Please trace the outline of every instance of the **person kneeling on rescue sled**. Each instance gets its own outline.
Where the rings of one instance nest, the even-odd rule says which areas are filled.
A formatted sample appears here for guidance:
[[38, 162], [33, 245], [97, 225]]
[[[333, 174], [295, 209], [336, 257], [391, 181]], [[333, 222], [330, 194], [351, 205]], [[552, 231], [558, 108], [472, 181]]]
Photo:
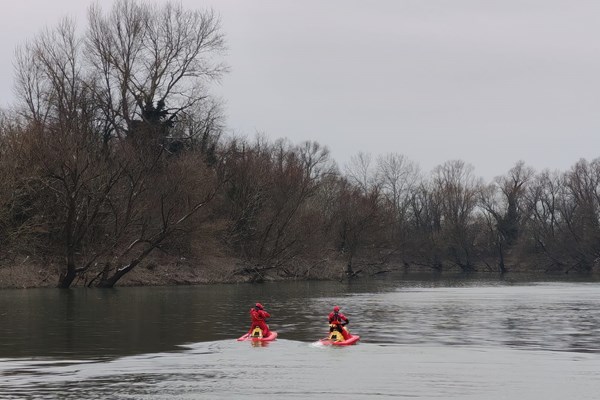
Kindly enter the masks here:
[[256, 303], [255, 307], [250, 309], [250, 313], [252, 324], [249, 332], [252, 334], [252, 331], [258, 326], [262, 331], [262, 336], [266, 338], [269, 334], [269, 328], [265, 321], [266, 319], [271, 317], [269, 313], [265, 311], [261, 303]]
[[336, 305], [333, 310], [329, 315], [330, 333], [335, 329], [341, 333], [345, 340], [349, 339], [351, 336], [349, 332], [343, 327], [349, 323], [348, 318], [340, 312], [340, 308]]

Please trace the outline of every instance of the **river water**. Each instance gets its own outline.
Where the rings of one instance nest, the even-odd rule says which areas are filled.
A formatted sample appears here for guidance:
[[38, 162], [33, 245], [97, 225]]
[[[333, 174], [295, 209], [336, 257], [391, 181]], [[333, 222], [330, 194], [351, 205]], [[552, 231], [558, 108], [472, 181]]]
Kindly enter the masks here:
[[[0, 290], [0, 399], [213, 399], [347, 398], [352, 399], [404, 398], [421, 399], [598, 399], [600, 394], [600, 283], [453, 277], [437, 278], [409, 278], [391, 275], [379, 279], [350, 282], [301, 282], [154, 288], [68, 289]], [[273, 314], [269, 326], [280, 334], [277, 340], [262, 347], [234, 340], [248, 329], [248, 309], [258, 300]], [[350, 318], [350, 331], [362, 337], [356, 346], [334, 348], [317, 345], [316, 341], [327, 334], [326, 316], [335, 304]]]

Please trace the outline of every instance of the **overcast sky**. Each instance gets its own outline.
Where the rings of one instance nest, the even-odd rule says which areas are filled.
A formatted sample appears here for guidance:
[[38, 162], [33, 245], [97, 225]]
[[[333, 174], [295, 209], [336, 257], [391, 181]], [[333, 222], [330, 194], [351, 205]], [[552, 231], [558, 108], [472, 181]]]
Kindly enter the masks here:
[[[391, 152], [402, 153], [426, 171], [450, 159], [461, 159], [474, 165], [476, 174], [487, 180], [504, 173], [521, 159], [534, 168], [567, 170], [580, 158], [592, 159], [600, 156], [600, 1], [596, 0], [356, 0], [182, 0], [187, 8], [213, 7], [220, 14], [228, 43], [229, 73], [214, 91], [225, 99], [229, 132], [252, 137], [258, 131], [272, 138], [287, 137], [293, 142], [315, 140], [331, 149], [333, 158], [341, 165], [360, 150], [375, 155]], [[64, 14], [76, 17], [82, 26], [90, 0], [21, 0], [3, 4], [0, 20], [3, 34], [0, 43], [0, 105], [5, 106], [13, 100], [13, 49], [45, 26], [53, 26]], [[108, 9], [112, 0], [99, 2]]]

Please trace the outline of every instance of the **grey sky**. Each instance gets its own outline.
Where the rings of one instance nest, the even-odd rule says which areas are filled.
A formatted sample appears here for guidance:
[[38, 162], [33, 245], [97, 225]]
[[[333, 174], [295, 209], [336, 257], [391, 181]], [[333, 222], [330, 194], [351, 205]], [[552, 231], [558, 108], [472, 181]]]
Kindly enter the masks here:
[[[418, 163], [425, 172], [449, 159], [461, 159], [474, 165], [476, 174], [488, 180], [507, 171], [520, 159], [539, 170], [545, 168], [566, 170], [580, 158], [594, 159], [600, 155], [600, 2], [592, 0], [379, 0], [370, 2], [350, 0], [215, 0], [203, 1], [183, 0], [187, 7], [212, 6], [221, 16], [229, 47], [227, 58], [232, 70], [214, 90], [225, 99], [229, 131], [252, 137], [258, 131], [273, 138], [286, 137], [292, 141], [315, 140], [329, 147], [335, 160], [342, 164], [359, 151], [381, 154], [395, 151]], [[0, 20], [4, 33], [0, 48], [0, 103], [5, 106], [12, 98], [12, 56], [14, 47], [47, 25], [54, 25], [62, 15], [76, 16], [83, 25], [89, 0], [22, 0], [4, 5]], [[100, 2], [108, 9], [112, 1]]]

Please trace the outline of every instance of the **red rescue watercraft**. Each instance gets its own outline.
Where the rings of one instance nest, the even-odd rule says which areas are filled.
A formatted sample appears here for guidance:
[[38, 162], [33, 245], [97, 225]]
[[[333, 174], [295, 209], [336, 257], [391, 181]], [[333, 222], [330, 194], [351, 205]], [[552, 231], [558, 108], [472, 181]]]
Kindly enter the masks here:
[[339, 330], [335, 329], [332, 330], [327, 338], [320, 339], [320, 343], [324, 345], [343, 346], [351, 345], [356, 343], [361, 337], [357, 335], [351, 335], [347, 328], [345, 326], [341, 328], [345, 330], [348, 336], [345, 340], [343, 335]]
[[267, 336], [263, 336], [262, 331], [259, 327], [256, 327], [251, 333], [247, 333], [241, 337], [236, 340], [241, 341], [265, 342], [275, 340], [277, 336], [277, 331], [269, 331], [269, 334]]

